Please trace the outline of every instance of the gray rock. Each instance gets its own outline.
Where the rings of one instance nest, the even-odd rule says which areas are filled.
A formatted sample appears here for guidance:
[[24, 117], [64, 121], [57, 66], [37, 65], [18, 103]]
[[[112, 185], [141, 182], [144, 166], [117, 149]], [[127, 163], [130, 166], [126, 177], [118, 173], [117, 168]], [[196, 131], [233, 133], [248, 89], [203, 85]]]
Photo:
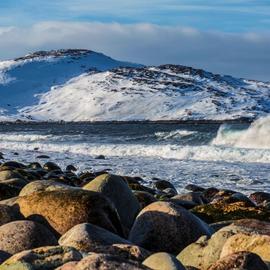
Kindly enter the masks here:
[[185, 209], [172, 203], [166, 202], [156, 202], [149, 205], [142, 210], [137, 217], [129, 235], [129, 240], [137, 245], [144, 247], [148, 250], [158, 252], [162, 251], [174, 254], [176, 254], [190, 244], [197, 240], [201, 235], [211, 235], [213, 231], [209, 226]]
[[185, 267], [172, 255], [164, 252], [161, 252], [153, 254], [152, 255], [145, 260], [144, 259], [143, 265], [144, 265], [154, 270], [185, 270]]
[[102, 193], [110, 199], [114, 204], [118, 212], [123, 225], [127, 228], [130, 228], [132, 225], [136, 216], [140, 209], [139, 203], [137, 199], [134, 195], [124, 179], [118, 176], [108, 174], [104, 174], [99, 176], [83, 187], [83, 189]]
[[45, 227], [41, 224], [30, 221], [23, 220], [25, 221], [14, 221], [1, 226], [0, 229], [0, 250], [1, 250], [10, 254], [15, 254], [24, 250], [35, 248], [48, 245], [53, 245], [57, 244], [57, 241], [53, 234]]
[[111, 245], [116, 244], [131, 244], [130, 242], [124, 239], [119, 236], [108, 231], [100, 227], [87, 223], [82, 223], [84, 224], [79, 224], [75, 226], [63, 235], [59, 240], [59, 244], [62, 246], [70, 246], [75, 248], [80, 251], [87, 252], [95, 252], [103, 246]]

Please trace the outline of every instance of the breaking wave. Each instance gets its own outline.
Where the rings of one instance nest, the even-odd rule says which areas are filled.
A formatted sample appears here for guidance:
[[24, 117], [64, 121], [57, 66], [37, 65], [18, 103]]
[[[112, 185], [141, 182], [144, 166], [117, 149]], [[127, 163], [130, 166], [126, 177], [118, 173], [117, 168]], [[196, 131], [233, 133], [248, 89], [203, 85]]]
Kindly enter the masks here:
[[212, 145], [221, 145], [235, 147], [243, 148], [264, 149], [270, 149], [270, 116], [261, 118], [252, 123], [248, 129], [239, 131], [233, 130], [230, 125], [225, 124], [220, 127], [216, 138], [212, 141]]

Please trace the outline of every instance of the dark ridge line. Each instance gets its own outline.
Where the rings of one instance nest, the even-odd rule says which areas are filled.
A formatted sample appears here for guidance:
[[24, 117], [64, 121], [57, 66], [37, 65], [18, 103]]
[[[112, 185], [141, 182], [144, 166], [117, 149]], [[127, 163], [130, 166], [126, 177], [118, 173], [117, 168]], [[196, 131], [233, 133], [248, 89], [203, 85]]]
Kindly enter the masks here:
[[190, 125], [217, 124], [248, 124], [252, 123], [252, 122], [257, 119], [243, 118], [238, 118], [240, 119], [217, 120], [160, 120], [154, 121], [146, 120], [124, 121], [69, 121], [24, 121], [20, 120], [12, 121], [0, 121], [0, 125], [3, 124], [11, 125], [22, 124], [43, 125], [46, 124], [64, 124], [62, 125], [69, 124], [117, 124], [121, 125], [126, 124], [186, 124]]

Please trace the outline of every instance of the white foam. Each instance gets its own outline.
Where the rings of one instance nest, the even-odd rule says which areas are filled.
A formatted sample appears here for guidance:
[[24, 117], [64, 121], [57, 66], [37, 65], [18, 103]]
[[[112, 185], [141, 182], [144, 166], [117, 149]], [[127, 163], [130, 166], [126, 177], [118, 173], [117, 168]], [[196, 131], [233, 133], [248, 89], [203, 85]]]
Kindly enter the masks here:
[[189, 160], [212, 161], [243, 162], [253, 162], [270, 163], [270, 150], [264, 149], [245, 149], [210, 145], [198, 146], [183, 146], [166, 144], [166, 145], [120, 144], [100, 144], [78, 143], [56, 143], [45, 141], [36, 141], [32, 139], [19, 143], [15, 141], [0, 140], [0, 149], [14, 150], [19, 151], [31, 151], [35, 148], [39, 148], [40, 151], [62, 153], [68, 153], [92, 156], [102, 154], [106, 156], [118, 156], [122, 157], [127, 156], [132, 156], [151, 157], [167, 159]]
[[176, 131], [166, 132], [156, 132], [155, 135], [157, 138], [167, 140], [165, 139], [180, 138], [192, 135], [198, 132], [194, 131], [184, 130], [174, 130]]
[[216, 138], [212, 142], [213, 145], [221, 145], [245, 148], [266, 149], [270, 149], [270, 116], [261, 118], [256, 121], [246, 130], [240, 131], [236, 131], [232, 130], [230, 126], [226, 125], [222, 125], [219, 130]]

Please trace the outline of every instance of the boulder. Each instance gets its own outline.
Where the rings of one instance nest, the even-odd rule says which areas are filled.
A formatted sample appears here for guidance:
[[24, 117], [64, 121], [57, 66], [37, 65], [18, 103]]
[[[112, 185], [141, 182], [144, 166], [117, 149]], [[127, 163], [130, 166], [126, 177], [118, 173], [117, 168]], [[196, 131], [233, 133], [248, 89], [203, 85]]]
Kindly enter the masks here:
[[0, 172], [0, 182], [7, 180], [16, 178], [23, 179], [22, 175], [17, 172], [14, 170], [7, 170], [9, 169], [1, 171]]
[[20, 215], [18, 211], [17, 211], [12, 207], [7, 205], [1, 204], [0, 205], [0, 226], [10, 222], [13, 221], [22, 219], [24, 218]]
[[208, 200], [203, 196], [202, 192], [188, 192], [190, 193], [180, 194], [179, 194], [171, 198], [173, 200], [177, 200], [188, 201], [193, 203], [197, 205], [200, 205], [208, 203]]
[[123, 225], [127, 228], [130, 228], [132, 225], [136, 216], [140, 209], [140, 206], [138, 201], [127, 184], [124, 179], [118, 176], [108, 174], [104, 174], [97, 177], [89, 183], [84, 186], [83, 189], [102, 193], [110, 199], [114, 204], [118, 212]]
[[145, 260], [144, 259], [143, 264], [151, 269], [156, 270], [185, 270], [185, 267], [172, 255], [164, 252], [161, 252], [153, 254]]
[[58, 243], [54, 235], [44, 226], [38, 223], [31, 221], [21, 220], [23, 221], [14, 221], [1, 226], [0, 227], [0, 250], [8, 253], [12, 255], [25, 250], [39, 247], [49, 245], [54, 245]]
[[63, 246], [70, 246], [75, 248], [80, 251], [85, 252], [96, 252], [97, 249], [103, 246], [111, 245], [116, 244], [131, 244], [130, 242], [124, 239], [119, 236], [108, 231], [100, 227], [87, 223], [77, 225], [72, 228], [62, 236], [59, 240], [59, 244]]
[[174, 254], [176, 254], [190, 244], [198, 239], [200, 236], [205, 235], [210, 236], [213, 231], [209, 226], [185, 209], [180, 206], [167, 202], [156, 202], [149, 205], [142, 210], [137, 217], [129, 235], [129, 240], [137, 245], [141, 246], [151, 251], [157, 252], [162, 251]]
[[267, 266], [259, 256], [253, 253], [242, 251], [244, 252], [240, 252], [234, 253], [222, 258], [212, 265], [208, 270], [229, 270], [233, 269], [242, 270], [268, 270]]
[[142, 209], [148, 205], [152, 203], [157, 201], [157, 199], [151, 194], [147, 192], [143, 191], [135, 191], [134, 194], [137, 199], [138, 200], [140, 205], [140, 209]]
[[[144, 270], [151, 269], [147, 267], [142, 265], [138, 262], [130, 260], [126, 260], [120, 257], [111, 255], [109, 254], [99, 254], [93, 253], [84, 258], [76, 264], [75, 265], [72, 269], [73, 270], [111, 270], [115, 269], [120, 270]], [[63, 265], [63, 266], [57, 269], [58, 270], [66, 270], [70, 269]], [[70, 265], [67, 266], [70, 267]]]
[[33, 193], [48, 191], [63, 190], [68, 190], [73, 188], [74, 190], [74, 187], [69, 186], [59, 182], [51, 180], [36, 180], [38, 181], [34, 181], [28, 184], [20, 191], [19, 196], [24, 196], [29, 195]]
[[22, 188], [29, 183], [29, 182], [23, 179], [17, 178], [14, 179], [4, 180], [0, 182], [0, 200], [3, 200], [18, 196]]
[[36, 270], [40, 269], [49, 270], [53, 270], [58, 267], [68, 262], [72, 261], [78, 261], [82, 259], [82, 255], [75, 249], [71, 247], [50, 246], [46, 247], [42, 247], [30, 250], [20, 252], [14, 255], [7, 260], [0, 266], [0, 270]]
[[230, 254], [241, 251], [246, 251], [254, 253], [261, 257], [265, 262], [266, 260], [269, 264], [270, 262], [270, 236], [266, 235], [248, 235], [241, 233], [239, 233], [232, 236], [227, 240], [223, 246], [220, 257], [222, 258], [227, 256]]
[[108, 199], [100, 193], [83, 190], [70, 190], [65, 190], [36, 193], [17, 198], [16, 202], [19, 206], [21, 212], [24, 217], [44, 224], [51, 228], [57, 235], [62, 235], [76, 225], [83, 223], [90, 223], [97, 225], [117, 234], [123, 235], [122, 227], [117, 212], [114, 207]]
[[249, 219], [245, 220], [234, 221], [231, 225], [224, 227], [212, 235], [210, 239], [204, 236], [200, 238], [194, 243], [191, 244], [181, 251], [177, 257], [184, 265], [188, 265], [203, 269], [208, 269], [208, 267], [219, 259], [224, 245], [229, 238], [234, 235], [241, 232], [247, 234], [268, 234], [270, 227], [270, 223], [265, 222], [257, 220], [252, 220]]
[[201, 205], [194, 208], [190, 211], [208, 223], [213, 223], [221, 221], [230, 220], [235, 220], [247, 218], [253, 219], [257, 219], [266, 221], [270, 221], [270, 211], [262, 208], [256, 207], [252, 207], [245, 202], [241, 202], [229, 203], [229, 204], [221, 202], [213, 203], [205, 205]]
[[255, 192], [251, 194], [250, 194], [249, 198], [253, 201], [258, 205], [260, 205], [265, 202], [270, 202], [270, 193], [264, 192]]

